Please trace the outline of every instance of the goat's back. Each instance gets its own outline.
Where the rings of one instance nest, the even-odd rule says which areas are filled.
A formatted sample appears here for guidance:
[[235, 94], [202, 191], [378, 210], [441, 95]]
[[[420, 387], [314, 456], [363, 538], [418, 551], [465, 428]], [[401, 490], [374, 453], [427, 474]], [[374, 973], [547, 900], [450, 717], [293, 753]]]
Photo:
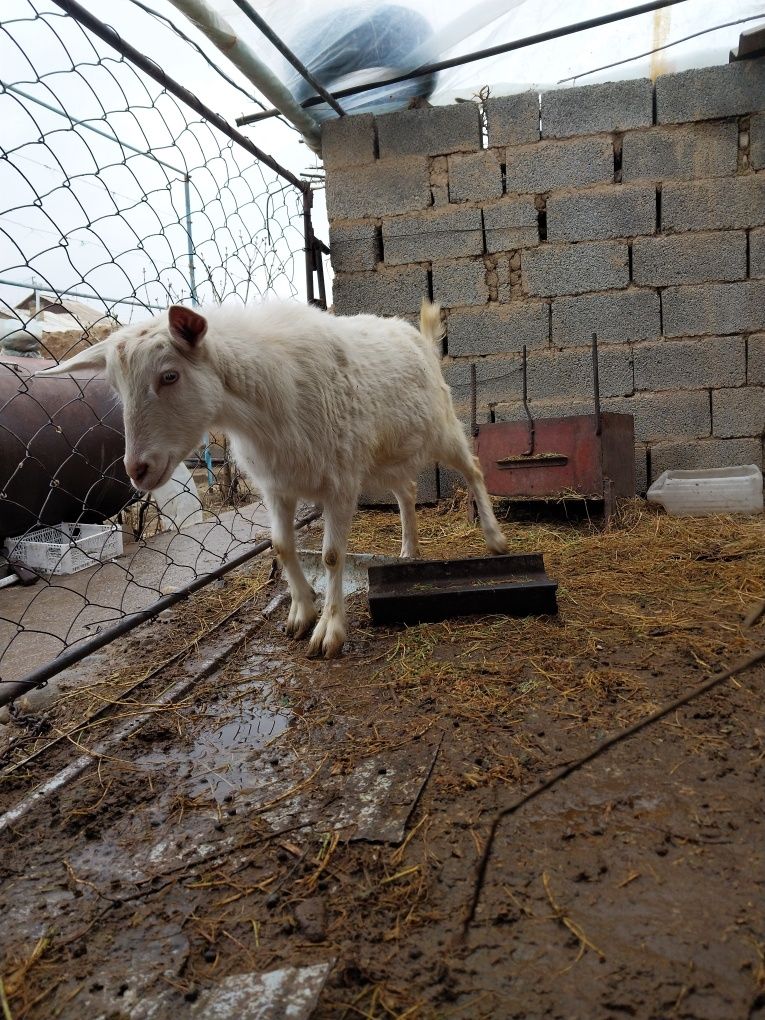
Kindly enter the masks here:
[[251, 430], [227, 426], [249, 449], [248, 460], [257, 463], [253, 470], [272, 477], [286, 470], [307, 480], [301, 492], [309, 496], [326, 487], [332, 479], [348, 475], [364, 479], [382, 476], [386, 482], [425, 463], [431, 455], [433, 434], [454, 420], [449, 390], [443, 379], [433, 336], [425, 337], [404, 319], [384, 319], [371, 315], [335, 316], [305, 305], [271, 303], [252, 311], [227, 312], [224, 308], [209, 316], [210, 332], [217, 345], [226, 344], [226, 364], [236, 363], [238, 380], [231, 380], [241, 399], [252, 401], [259, 420]]

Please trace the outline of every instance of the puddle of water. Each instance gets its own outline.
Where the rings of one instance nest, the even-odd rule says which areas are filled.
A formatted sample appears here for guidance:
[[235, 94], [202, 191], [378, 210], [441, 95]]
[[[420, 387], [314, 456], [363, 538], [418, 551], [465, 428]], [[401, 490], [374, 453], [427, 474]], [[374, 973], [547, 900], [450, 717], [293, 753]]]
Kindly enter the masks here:
[[274, 660], [268, 659], [266, 655], [257, 654], [249, 657], [240, 672], [244, 679], [241, 685], [229, 688], [226, 703], [210, 704], [208, 719], [204, 727], [194, 734], [192, 746], [174, 746], [162, 751], [151, 752], [138, 759], [137, 764], [166, 773], [171, 768], [176, 771], [178, 779], [185, 781], [185, 793], [191, 798], [207, 792], [221, 804], [227, 795], [258, 783], [258, 773], [252, 766], [253, 752], [261, 749], [286, 729], [292, 717], [276, 686], [268, 680], [258, 679], [269, 665], [275, 665]]

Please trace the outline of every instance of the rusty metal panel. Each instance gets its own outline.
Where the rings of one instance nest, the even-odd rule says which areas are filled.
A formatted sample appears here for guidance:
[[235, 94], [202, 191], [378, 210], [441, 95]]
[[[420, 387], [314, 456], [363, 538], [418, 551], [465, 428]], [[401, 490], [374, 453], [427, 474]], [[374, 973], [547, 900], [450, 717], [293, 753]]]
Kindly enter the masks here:
[[635, 452], [634, 419], [632, 415], [608, 412], [602, 414], [603, 432], [602, 440], [603, 474], [614, 482], [614, 495], [619, 498], [631, 498], [635, 496], [636, 489], [635, 472]]
[[476, 441], [476, 449], [489, 493], [511, 497], [545, 498], [570, 492], [602, 498], [603, 476], [600, 452], [600, 438], [596, 435], [594, 414], [564, 418], [535, 419], [534, 453], [526, 455], [529, 445], [529, 430], [526, 422], [481, 425]]
[[604, 413], [600, 417], [601, 431], [598, 435], [596, 415], [589, 415], [536, 419], [534, 423], [533, 452], [529, 454], [530, 432], [527, 422], [497, 423], [481, 425], [474, 444], [490, 494], [518, 498], [541, 499], [571, 495], [603, 500], [606, 477], [614, 481], [614, 494], [621, 497], [634, 494], [634, 428], [632, 415]]
[[537, 615], [557, 612], [556, 590], [558, 585], [545, 574], [542, 554], [527, 554], [477, 558], [449, 561], [410, 561], [369, 567], [369, 604], [371, 619], [376, 623], [412, 623], [435, 621], [451, 617], [476, 614]]

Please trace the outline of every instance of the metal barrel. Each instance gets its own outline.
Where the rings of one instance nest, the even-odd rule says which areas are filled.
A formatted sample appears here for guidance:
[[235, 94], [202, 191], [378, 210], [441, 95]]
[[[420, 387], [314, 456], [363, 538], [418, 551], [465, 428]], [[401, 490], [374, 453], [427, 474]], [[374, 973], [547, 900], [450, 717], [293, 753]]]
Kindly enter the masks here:
[[34, 373], [53, 364], [48, 360], [10, 357], [0, 361], [0, 539], [21, 534], [38, 525], [52, 526], [65, 521], [97, 522], [114, 515], [130, 501], [133, 490], [123, 467], [124, 433], [121, 402], [104, 378], [87, 371], [60, 377], [34, 377]]

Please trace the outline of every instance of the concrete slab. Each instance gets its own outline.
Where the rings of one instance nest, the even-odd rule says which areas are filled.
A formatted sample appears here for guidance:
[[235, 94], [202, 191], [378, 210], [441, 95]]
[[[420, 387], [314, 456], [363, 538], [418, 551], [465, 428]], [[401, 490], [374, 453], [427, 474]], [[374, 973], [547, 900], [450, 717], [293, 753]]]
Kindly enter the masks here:
[[146, 608], [160, 597], [215, 569], [233, 555], [238, 555], [268, 535], [268, 514], [262, 503], [257, 502], [236, 510], [223, 512], [206, 522], [178, 532], [166, 532], [135, 544], [125, 532], [123, 555], [110, 563], [100, 564], [73, 575], [42, 579], [30, 587], [14, 586], [0, 589], [0, 676], [4, 682], [17, 679], [56, 656], [66, 647], [95, 634], [130, 613]]

